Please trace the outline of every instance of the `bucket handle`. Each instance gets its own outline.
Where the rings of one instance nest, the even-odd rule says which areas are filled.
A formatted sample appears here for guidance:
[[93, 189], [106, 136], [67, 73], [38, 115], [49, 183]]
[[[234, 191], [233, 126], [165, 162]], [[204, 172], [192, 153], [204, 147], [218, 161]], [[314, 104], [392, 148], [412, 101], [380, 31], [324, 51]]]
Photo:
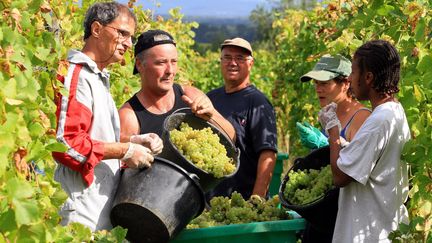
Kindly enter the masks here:
[[[205, 114], [202, 114], [210, 119], [207, 120], [212, 122], [210, 123], [213, 123], [218, 126], [217, 127], [221, 129], [225, 136], [234, 144], [234, 142], [230, 137], [226, 131], [216, 120]], [[187, 111], [191, 114], [193, 114], [193, 113], [189, 107], [184, 107], [176, 110], [168, 116], [170, 117], [174, 114], [183, 111]]]
[[199, 184], [200, 179], [196, 174], [192, 173], [188, 173], [189, 177], [197, 183]]

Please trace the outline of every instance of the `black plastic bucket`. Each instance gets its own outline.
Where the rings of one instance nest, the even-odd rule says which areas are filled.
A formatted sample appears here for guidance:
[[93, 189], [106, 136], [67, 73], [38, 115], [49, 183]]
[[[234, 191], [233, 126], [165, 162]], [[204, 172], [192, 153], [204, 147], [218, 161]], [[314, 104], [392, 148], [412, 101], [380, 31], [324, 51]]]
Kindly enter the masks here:
[[297, 158], [294, 162], [294, 164], [287, 173], [284, 178], [279, 189], [279, 197], [283, 206], [295, 211], [308, 221], [316, 230], [327, 233], [333, 232], [338, 208], [338, 204], [339, 188], [333, 188], [328, 191], [321, 197], [312, 202], [301, 205], [295, 205], [289, 202], [284, 196], [284, 192], [286, 183], [289, 179], [288, 173], [292, 170], [319, 169], [326, 165], [330, 164], [330, 151], [328, 146], [327, 146], [314, 150], [310, 154], [303, 158]]
[[132, 169], [126, 169], [123, 174], [114, 199], [113, 206], [110, 217], [113, 226], [121, 226], [128, 229], [126, 238], [132, 242], [145, 242], [160, 243], [167, 242], [175, 236], [195, 217], [199, 215], [203, 211], [205, 204], [204, 194], [194, 175], [190, 174], [175, 164], [162, 158], [155, 157], [155, 161], [150, 168], [140, 170]]
[[[184, 108], [176, 111], [166, 118], [164, 122], [162, 136], [164, 143], [164, 147], [162, 152], [159, 156], [174, 162], [189, 172], [195, 174], [199, 177], [199, 182], [205, 193], [208, 192], [224, 179], [231, 177], [237, 173], [240, 165], [239, 156], [240, 154], [238, 150], [227, 135], [214, 125], [192, 114], [188, 108]], [[219, 178], [214, 177], [213, 175], [201, 169], [185, 158], [178, 150], [172, 142], [170, 138], [170, 131], [178, 128], [182, 122], [184, 122], [194, 129], [201, 129], [209, 127], [211, 128], [213, 132], [219, 136], [221, 144], [225, 147], [228, 157], [233, 159], [236, 169], [232, 174]]]

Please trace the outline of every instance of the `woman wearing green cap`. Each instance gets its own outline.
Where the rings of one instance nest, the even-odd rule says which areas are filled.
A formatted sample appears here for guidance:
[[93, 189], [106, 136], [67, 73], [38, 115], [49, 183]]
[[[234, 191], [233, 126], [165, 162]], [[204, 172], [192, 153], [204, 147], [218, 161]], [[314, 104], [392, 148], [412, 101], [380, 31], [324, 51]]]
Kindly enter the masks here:
[[[336, 114], [341, 126], [340, 132], [340, 136], [348, 142], [351, 141], [365, 120], [370, 115], [371, 111], [358, 102], [352, 94], [348, 77], [351, 72], [351, 62], [347, 59], [339, 55], [333, 56], [323, 55], [313, 69], [300, 78], [303, 83], [312, 79], [315, 85], [315, 89], [321, 108], [329, 105], [336, 106]], [[320, 131], [316, 128], [307, 123], [296, 123], [300, 133], [302, 144], [307, 147], [314, 149], [324, 146], [328, 144], [327, 136], [324, 134], [324, 130]], [[312, 242], [331, 242], [332, 238], [333, 232], [321, 232], [316, 230], [307, 223], [303, 236], [303, 243]], [[335, 222], [328, 222], [334, 225]]]
[[[347, 59], [339, 55], [333, 56], [323, 55], [313, 69], [299, 79], [303, 82], [314, 80], [315, 88], [321, 107], [328, 105], [333, 102], [337, 105], [337, 109], [336, 113], [342, 127], [340, 135], [347, 141], [350, 141], [363, 123], [370, 114], [370, 110], [364, 107], [361, 103], [356, 100], [351, 91], [350, 84], [347, 78], [351, 72], [351, 62]], [[327, 138], [322, 134], [317, 133], [315, 128], [306, 123], [300, 124], [299, 122], [298, 125], [303, 145], [310, 148], [315, 149], [327, 144]], [[313, 138], [307, 139], [307, 135], [313, 134]]]

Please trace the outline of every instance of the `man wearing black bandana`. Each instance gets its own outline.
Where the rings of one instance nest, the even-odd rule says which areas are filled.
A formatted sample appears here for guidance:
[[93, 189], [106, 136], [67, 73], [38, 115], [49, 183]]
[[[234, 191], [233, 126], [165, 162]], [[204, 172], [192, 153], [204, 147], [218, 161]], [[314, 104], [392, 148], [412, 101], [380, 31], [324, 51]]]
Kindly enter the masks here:
[[141, 81], [141, 89], [119, 109], [121, 128], [121, 141], [127, 141], [139, 134], [154, 133], [162, 137], [163, 125], [164, 120], [177, 109], [186, 107], [190, 107], [193, 113], [206, 120], [214, 121], [226, 131], [231, 139], [235, 140], [235, 134], [233, 126], [218, 112], [214, 108], [212, 103], [208, 97], [200, 90], [191, 86], [175, 84], [174, 79], [177, 72], [177, 67], [178, 55], [175, 41], [172, 35], [162, 30], [148, 30], [140, 35], [134, 49], [135, 59], [134, 74], [139, 73]]

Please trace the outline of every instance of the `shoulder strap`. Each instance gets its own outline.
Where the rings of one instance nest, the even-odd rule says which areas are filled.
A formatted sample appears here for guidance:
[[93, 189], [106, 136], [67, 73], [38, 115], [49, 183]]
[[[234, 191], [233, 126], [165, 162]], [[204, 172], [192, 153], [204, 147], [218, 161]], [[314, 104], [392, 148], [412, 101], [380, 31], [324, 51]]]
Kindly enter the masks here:
[[178, 84], [174, 83], [173, 85], [175, 93], [179, 92], [180, 96], [184, 95], [184, 92], [182, 86]]
[[373, 112], [369, 109], [364, 107], [365, 108], [361, 108], [356, 111], [352, 116], [346, 125], [342, 130], [340, 133], [340, 136], [346, 139], [346, 131], [350, 125], [357, 113], [362, 110], [366, 110], [370, 112]]
[[184, 92], [180, 84], [174, 84], [173, 87], [175, 95], [175, 103], [172, 112], [169, 113], [171, 113], [176, 110], [180, 108], [188, 107], [181, 98], [182, 95], [184, 95]]
[[144, 113], [146, 109], [143, 106], [139, 100], [136, 93], [127, 101], [129, 103], [135, 114], [139, 123], [140, 129], [140, 131], [143, 126], [142, 114], [141, 116], [140, 113]]
[[127, 101], [131, 106], [134, 111], [136, 111], [143, 110], [144, 108], [140, 102], [137, 96], [137, 94], [135, 94]]

